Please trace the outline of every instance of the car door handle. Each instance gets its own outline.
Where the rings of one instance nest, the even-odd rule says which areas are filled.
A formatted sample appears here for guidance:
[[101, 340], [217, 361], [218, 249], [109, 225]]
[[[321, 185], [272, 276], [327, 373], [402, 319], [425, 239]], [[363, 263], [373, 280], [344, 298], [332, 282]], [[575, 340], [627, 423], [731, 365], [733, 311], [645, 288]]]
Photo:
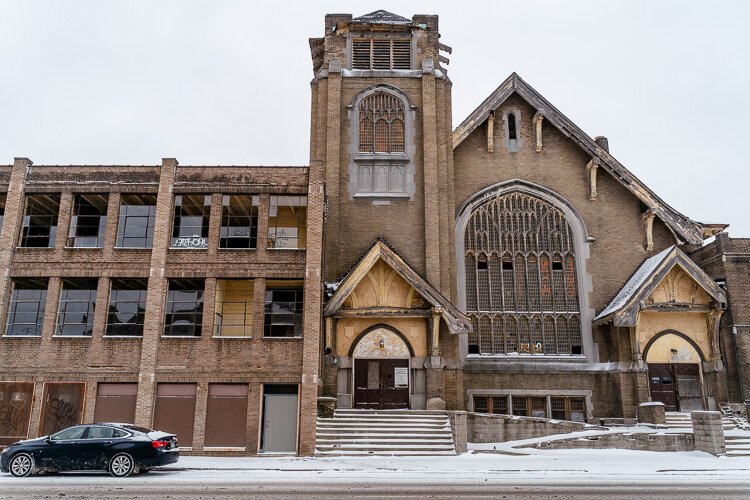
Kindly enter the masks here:
[[106, 445], [108, 445], [112, 444], [112, 441], [106, 440], [108, 441], [104, 441], [105, 446]]

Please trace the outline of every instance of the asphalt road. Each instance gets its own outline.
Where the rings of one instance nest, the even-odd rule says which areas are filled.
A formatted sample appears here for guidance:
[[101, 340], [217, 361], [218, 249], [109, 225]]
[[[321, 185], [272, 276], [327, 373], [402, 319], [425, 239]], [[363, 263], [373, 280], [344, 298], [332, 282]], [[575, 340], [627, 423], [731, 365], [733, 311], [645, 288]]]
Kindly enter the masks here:
[[399, 483], [395, 485], [351, 483], [282, 483], [234, 482], [224, 485], [220, 483], [196, 484], [148, 484], [140, 482], [128, 484], [128, 480], [114, 480], [110, 483], [96, 484], [76, 484], [74, 477], [70, 482], [57, 480], [41, 483], [21, 480], [4, 483], [0, 492], [0, 499], [86, 499], [109, 500], [142, 499], [237, 499], [241, 498], [286, 499], [302, 498], [309, 499], [363, 498], [374, 499], [455, 499], [470, 498], [527, 500], [606, 499], [631, 499], [652, 498], [681, 500], [694, 499], [709, 500], [750, 499], [750, 486], [746, 483], [721, 482], [708, 485], [680, 484], [653, 484], [643, 485], [608, 483], [582, 484], [548, 484], [540, 485], [518, 484], [447, 484]]

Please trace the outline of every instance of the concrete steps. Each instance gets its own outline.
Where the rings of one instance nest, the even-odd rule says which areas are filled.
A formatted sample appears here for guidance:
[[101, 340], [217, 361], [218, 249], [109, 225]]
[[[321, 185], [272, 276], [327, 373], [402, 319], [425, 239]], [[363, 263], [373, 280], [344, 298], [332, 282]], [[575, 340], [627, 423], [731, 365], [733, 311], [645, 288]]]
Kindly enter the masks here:
[[[692, 421], [690, 413], [671, 412], [666, 412], [665, 416], [666, 418], [666, 425], [668, 428], [681, 429], [692, 429]], [[722, 415], [722, 426], [724, 430], [730, 430], [735, 428], [735, 425], [729, 417]]]
[[317, 425], [316, 455], [322, 456], [333, 455], [361, 456], [380, 455], [456, 455], [448, 414], [444, 411], [402, 410], [336, 410], [332, 418], [318, 418]]
[[750, 457], [750, 437], [725, 437], [727, 456], [734, 457]]

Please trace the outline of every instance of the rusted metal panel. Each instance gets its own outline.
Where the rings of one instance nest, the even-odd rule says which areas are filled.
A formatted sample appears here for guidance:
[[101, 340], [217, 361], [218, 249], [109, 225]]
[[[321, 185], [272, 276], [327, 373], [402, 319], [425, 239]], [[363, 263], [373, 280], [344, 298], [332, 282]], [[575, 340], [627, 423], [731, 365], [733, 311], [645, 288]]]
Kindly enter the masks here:
[[205, 429], [205, 438], [204, 447], [239, 447], [244, 448], [246, 444], [247, 424], [248, 392], [248, 384], [210, 384], [209, 389]]
[[157, 387], [157, 393], [153, 423], [153, 427], [158, 430], [175, 434], [181, 447], [192, 447], [197, 388], [196, 384], [168, 384], [160, 383]]
[[134, 422], [136, 406], [138, 383], [99, 383], [97, 389], [97, 395], [94, 416], [94, 422], [109, 422], [130, 423]]

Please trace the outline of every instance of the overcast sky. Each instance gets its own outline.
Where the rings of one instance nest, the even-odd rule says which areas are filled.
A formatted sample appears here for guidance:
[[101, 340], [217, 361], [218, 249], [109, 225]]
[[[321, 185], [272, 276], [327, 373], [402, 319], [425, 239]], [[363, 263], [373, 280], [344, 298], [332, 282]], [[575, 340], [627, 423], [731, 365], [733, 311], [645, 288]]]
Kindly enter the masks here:
[[357, 16], [382, 8], [410, 18], [415, 13], [438, 13], [442, 42], [454, 48], [448, 68], [453, 84], [453, 121], [456, 126], [514, 70], [591, 136], [607, 135], [613, 155], [672, 206], [696, 221], [730, 223], [730, 235], [750, 237], [750, 152], [747, 147], [750, 129], [750, 1], [504, 1], [316, 1], [64, 1], [0, 0], [0, 164], [11, 163], [14, 156], [28, 156], [37, 164], [159, 164], [162, 157], [176, 157], [181, 164], [298, 165], [308, 164], [311, 63], [307, 38], [322, 36], [325, 12], [348, 12]]

